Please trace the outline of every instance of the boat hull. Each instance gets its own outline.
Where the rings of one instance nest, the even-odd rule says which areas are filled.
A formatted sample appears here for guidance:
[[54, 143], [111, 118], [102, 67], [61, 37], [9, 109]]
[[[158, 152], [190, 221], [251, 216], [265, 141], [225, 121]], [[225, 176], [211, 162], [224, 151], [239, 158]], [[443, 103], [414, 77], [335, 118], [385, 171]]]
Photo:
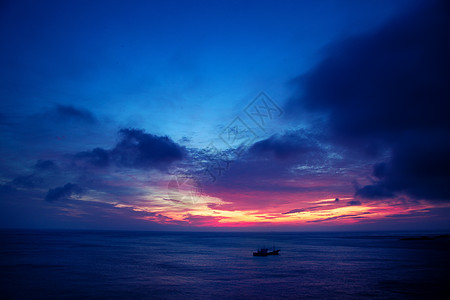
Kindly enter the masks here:
[[261, 252], [253, 252], [253, 256], [262, 256], [275, 255], [279, 255], [280, 250], [274, 250], [274, 251], [259, 253]]

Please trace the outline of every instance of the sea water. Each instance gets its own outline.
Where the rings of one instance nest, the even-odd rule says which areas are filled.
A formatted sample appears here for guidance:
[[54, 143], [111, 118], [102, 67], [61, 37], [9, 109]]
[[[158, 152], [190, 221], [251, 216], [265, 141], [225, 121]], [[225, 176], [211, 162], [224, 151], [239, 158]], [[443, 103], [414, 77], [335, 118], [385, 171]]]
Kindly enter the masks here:
[[[252, 299], [438, 299], [449, 299], [450, 277], [450, 239], [446, 238], [431, 240], [402, 240], [403, 237], [438, 233], [391, 233], [381, 232], [359, 233], [288, 233], [156, 232], [92, 231], [0, 231], [1, 245], [0, 253], [1, 299]], [[261, 247], [274, 247], [281, 250], [279, 256], [253, 257], [252, 252]]]

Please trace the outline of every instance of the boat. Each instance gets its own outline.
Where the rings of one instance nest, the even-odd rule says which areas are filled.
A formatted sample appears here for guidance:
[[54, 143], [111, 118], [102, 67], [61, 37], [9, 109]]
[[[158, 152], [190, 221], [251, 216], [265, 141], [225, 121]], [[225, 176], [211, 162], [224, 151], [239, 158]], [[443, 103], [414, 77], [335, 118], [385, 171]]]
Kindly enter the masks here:
[[274, 255], [278, 255], [280, 251], [281, 250], [276, 250], [274, 249], [273, 251], [269, 251], [269, 249], [265, 248], [260, 248], [262, 249], [258, 249], [257, 252], [253, 252], [253, 256], [263, 256]]

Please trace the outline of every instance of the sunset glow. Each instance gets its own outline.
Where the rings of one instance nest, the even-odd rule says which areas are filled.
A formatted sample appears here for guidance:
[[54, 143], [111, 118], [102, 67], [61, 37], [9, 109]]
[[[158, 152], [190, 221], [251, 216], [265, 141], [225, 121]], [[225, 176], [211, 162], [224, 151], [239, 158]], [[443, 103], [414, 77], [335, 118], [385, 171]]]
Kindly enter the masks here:
[[139, 230], [246, 230], [303, 231], [424, 229], [450, 227], [449, 181], [450, 125], [448, 119], [449, 79], [447, 16], [439, 1], [361, 1], [340, 3], [335, 1], [287, 1], [281, 4], [264, 1], [209, 1], [197, 6], [185, 1], [153, 1], [129, 4], [121, 1], [86, 8], [79, 2], [32, 2], [22, 6], [11, 1], [0, 10], [1, 91], [0, 118], [0, 228], [126, 229]]

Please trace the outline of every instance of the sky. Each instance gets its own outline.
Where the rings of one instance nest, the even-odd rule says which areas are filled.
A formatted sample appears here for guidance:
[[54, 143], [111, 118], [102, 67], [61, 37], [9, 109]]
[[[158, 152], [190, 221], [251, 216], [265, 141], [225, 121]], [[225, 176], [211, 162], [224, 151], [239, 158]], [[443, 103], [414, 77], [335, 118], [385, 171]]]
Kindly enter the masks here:
[[450, 84], [450, 39], [449, 4], [445, 1], [80, 1], [20, 1], [1, 1], [0, 17], [0, 228], [60, 228], [65, 229], [301, 231], [374, 230], [444, 230], [450, 228]]

